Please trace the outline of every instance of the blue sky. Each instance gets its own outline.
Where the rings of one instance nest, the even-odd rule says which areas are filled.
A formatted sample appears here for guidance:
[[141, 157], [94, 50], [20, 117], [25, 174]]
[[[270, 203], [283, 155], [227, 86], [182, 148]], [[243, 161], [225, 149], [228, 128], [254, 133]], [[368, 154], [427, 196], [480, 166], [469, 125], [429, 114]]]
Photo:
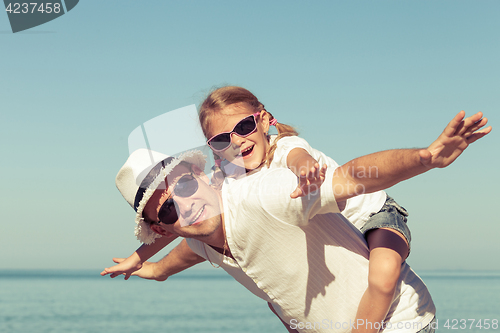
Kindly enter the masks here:
[[[253, 91], [280, 122], [296, 126], [302, 137], [340, 163], [370, 152], [394, 148], [426, 147], [437, 137], [451, 118], [463, 108], [469, 115], [482, 110], [495, 127], [499, 117], [500, 87], [500, 1], [314, 1], [236, 2], [232, 1], [148, 2], [82, 0], [71, 12], [43, 25], [13, 35], [6, 14], [0, 14], [0, 92], [2, 128], [0, 136], [2, 200], [0, 268], [84, 268], [99, 269], [110, 265], [112, 256], [128, 256], [139, 244], [133, 235], [134, 214], [114, 186], [115, 175], [128, 156], [127, 137], [139, 125], [166, 112], [192, 104], [198, 105], [212, 87], [226, 84], [241, 85]], [[500, 269], [498, 262], [490, 260], [500, 253], [500, 221], [495, 211], [498, 183], [499, 141], [495, 128], [491, 134], [474, 144], [448, 169], [431, 171], [387, 191], [409, 210], [413, 242], [409, 263], [415, 269]]]

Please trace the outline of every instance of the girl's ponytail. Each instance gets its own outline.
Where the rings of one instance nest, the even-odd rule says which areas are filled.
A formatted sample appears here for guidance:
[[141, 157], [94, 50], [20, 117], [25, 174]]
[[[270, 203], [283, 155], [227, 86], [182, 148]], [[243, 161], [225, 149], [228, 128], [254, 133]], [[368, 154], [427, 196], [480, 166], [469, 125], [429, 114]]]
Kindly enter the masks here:
[[213, 188], [217, 190], [221, 190], [222, 188], [223, 182], [226, 176], [226, 174], [225, 173], [221, 167], [221, 158], [215, 153], [213, 153], [215, 164], [212, 168], [213, 172], [211, 182]]
[[275, 139], [268, 152], [265, 163], [266, 163], [266, 167], [270, 165], [273, 159], [275, 150], [276, 150], [277, 146], [277, 141], [282, 138], [288, 136], [296, 136], [299, 134], [298, 133], [295, 129], [295, 128], [289, 125], [278, 123], [272, 115], [271, 113], [270, 113], [266, 110], [270, 117], [270, 121], [275, 120], [275, 125], [276, 128], [278, 132], [278, 135], [276, 139]]

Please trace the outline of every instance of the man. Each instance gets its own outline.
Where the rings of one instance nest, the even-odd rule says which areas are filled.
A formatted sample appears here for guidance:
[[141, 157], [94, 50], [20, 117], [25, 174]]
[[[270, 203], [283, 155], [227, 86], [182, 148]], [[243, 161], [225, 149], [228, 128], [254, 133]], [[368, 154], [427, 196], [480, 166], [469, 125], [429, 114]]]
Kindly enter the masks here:
[[[489, 132], [492, 127], [479, 131], [488, 121], [479, 114], [465, 119], [462, 111], [450, 123], [438, 139], [426, 149], [385, 151], [356, 159], [336, 170], [329, 170], [319, 193], [298, 200], [289, 198], [289, 194], [297, 185], [296, 177], [286, 169], [262, 170], [232, 183], [223, 190], [222, 197], [208, 186], [208, 179], [196, 165], [177, 162], [175, 166], [167, 165], [149, 181], [143, 182], [135, 195], [140, 201], [138, 212], [148, 221], [155, 232], [166, 236], [172, 234], [188, 238], [159, 263], [146, 265], [136, 275], [160, 280], [205, 259], [218, 263], [231, 275], [256, 295], [272, 304], [273, 311], [293, 330], [321, 332], [343, 332], [352, 329], [357, 324], [349, 321], [355, 317], [357, 305], [367, 285], [368, 249], [360, 232], [340, 214], [337, 204], [358, 195], [360, 186], [368, 193], [383, 189], [435, 167], [445, 167], [454, 161], [468, 145]], [[399, 285], [393, 303], [383, 326], [387, 331], [410, 332], [430, 332], [432, 328], [426, 328], [434, 316], [435, 309], [426, 287], [407, 265], [403, 264]], [[356, 178], [359, 168], [365, 170], [374, 166], [378, 169], [378, 178]], [[131, 196], [126, 192], [132, 188], [117, 182], [119, 189], [126, 198]], [[157, 188], [165, 178], [168, 184], [163, 188]], [[171, 215], [175, 203], [178, 215]], [[130, 177], [128, 183], [136, 181]]]

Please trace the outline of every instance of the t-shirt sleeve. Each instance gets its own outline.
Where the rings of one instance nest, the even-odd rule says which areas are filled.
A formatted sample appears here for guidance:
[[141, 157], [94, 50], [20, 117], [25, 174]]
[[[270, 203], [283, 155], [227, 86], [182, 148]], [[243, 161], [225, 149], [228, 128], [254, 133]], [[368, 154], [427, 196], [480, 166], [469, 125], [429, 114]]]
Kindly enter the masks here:
[[307, 141], [302, 138], [295, 136], [291, 136], [287, 137], [284, 137], [277, 141], [277, 147], [270, 168], [282, 167], [283, 168], [288, 168], [287, 163], [287, 159], [289, 152], [295, 148], [301, 148], [307, 151], [320, 165], [327, 164], [328, 169], [334, 169], [339, 166], [334, 160], [327, 156], [323, 153], [311, 147]]
[[[288, 224], [300, 226], [308, 224], [310, 219], [318, 214], [335, 213], [339, 213], [339, 211], [332, 188], [333, 169], [327, 171], [326, 179], [322, 186], [317, 190], [312, 192], [308, 195], [303, 197], [292, 199], [290, 195], [297, 185], [297, 178], [290, 170], [281, 168], [262, 171], [265, 175], [249, 182], [251, 188], [247, 189], [251, 195], [246, 196], [246, 200], [242, 200], [241, 204], [250, 215], [261, 216], [261, 218], [267, 218], [277, 220]], [[267, 216], [262, 215], [263, 211]]]
[[291, 150], [295, 148], [301, 148], [305, 150], [313, 157], [313, 148], [309, 145], [307, 141], [299, 137], [295, 136], [287, 136], [289, 137], [284, 137], [276, 141], [277, 145], [271, 165], [271, 167], [287, 167], [287, 157]]

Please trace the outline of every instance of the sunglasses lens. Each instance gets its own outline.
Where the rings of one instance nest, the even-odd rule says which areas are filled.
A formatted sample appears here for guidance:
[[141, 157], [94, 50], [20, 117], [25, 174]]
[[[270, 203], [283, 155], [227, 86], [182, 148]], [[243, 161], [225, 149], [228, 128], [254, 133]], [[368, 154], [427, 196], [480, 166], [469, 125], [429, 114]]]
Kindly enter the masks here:
[[231, 141], [231, 133], [235, 133], [240, 136], [246, 136], [252, 133], [256, 128], [256, 122], [253, 115], [243, 119], [235, 125], [234, 129], [229, 133], [222, 133], [215, 136], [207, 143], [214, 149], [219, 151], [227, 149], [230, 145]]
[[175, 223], [178, 219], [178, 217], [174, 200], [171, 198], [165, 201], [161, 207], [159, 211], [158, 216], [159, 221], [160, 221], [165, 224], [171, 224]]
[[[196, 178], [188, 174], [180, 178], [175, 185], [174, 190], [174, 195], [181, 197], [188, 197], [194, 194], [198, 189], [198, 182]], [[158, 214], [158, 218], [162, 223], [167, 224], [171, 224], [175, 223], [178, 219], [178, 213], [177, 215], [178, 208], [173, 198], [168, 198], [163, 204], [160, 208]]]
[[229, 146], [231, 141], [230, 134], [226, 133], [221, 133], [210, 140], [209, 144], [213, 149], [217, 150], [221, 150], [225, 149]]
[[235, 126], [234, 131], [237, 135], [244, 136], [248, 135], [253, 132], [256, 128], [256, 124], [253, 116], [251, 116], [246, 118], [241, 121]]
[[177, 183], [176, 184], [174, 190], [175, 195], [179, 196], [180, 197], [188, 197], [194, 194], [198, 189], [198, 182], [196, 178], [195, 178], [191, 175], [186, 175], [182, 177], [181, 177]]

